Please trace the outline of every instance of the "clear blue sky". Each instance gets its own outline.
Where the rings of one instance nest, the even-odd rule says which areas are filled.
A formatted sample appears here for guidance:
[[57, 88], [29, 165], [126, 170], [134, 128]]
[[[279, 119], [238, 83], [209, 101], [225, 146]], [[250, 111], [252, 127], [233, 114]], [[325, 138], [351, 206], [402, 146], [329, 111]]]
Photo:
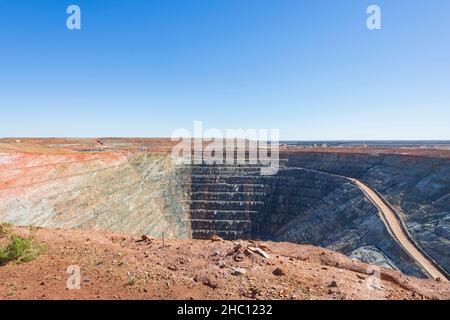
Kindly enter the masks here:
[[[207, 128], [279, 128], [283, 139], [450, 139], [450, 0], [385, 0], [176, 0], [104, 0], [40, 0], [0, 0], [0, 136], [169, 136], [177, 128], [192, 129], [194, 120], [202, 120]], [[80, 5], [82, 12], [82, 31], [69, 31], [66, 27], [66, 7], [71, 4]], [[379, 4], [382, 10], [382, 31], [369, 31], [366, 27], [366, 9], [371, 4]]]

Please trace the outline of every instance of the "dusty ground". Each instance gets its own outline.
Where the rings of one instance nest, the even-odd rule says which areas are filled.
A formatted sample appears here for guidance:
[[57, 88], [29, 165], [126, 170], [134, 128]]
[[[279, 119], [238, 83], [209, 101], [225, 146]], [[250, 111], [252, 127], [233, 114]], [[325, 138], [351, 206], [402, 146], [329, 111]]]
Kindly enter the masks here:
[[[0, 299], [253, 299], [450, 299], [450, 285], [432, 280], [421, 280], [403, 275], [395, 271], [381, 270], [381, 288], [375, 289], [370, 284], [374, 278], [370, 266], [350, 259], [340, 254], [316, 247], [284, 243], [245, 241], [228, 242], [224, 241], [166, 240], [164, 246], [161, 239], [143, 240], [139, 237], [106, 232], [36, 229], [36, 240], [46, 244], [46, 252], [34, 261], [19, 265], [12, 263], [0, 267]], [[81, 267], [81, 289], [67, 290], [67, 268], [72, 265]], [[29, 233], [28, 228], [14, 228], [13, 233], [25, 235]], [[8, 238], [2, 237], [0, 243], [5, 243]], [[237, 274], [244, 270], [245, 274]]]
[[[91, 153], [101, 153], [106, 155], [110, 152], [120, 152], [122, 153], [138, 151], [141, 146], [145, 146], [147, 152], [154, 153], [170, 153], [177, 142], [167, 138], [70, 138], [0, 138], [0, 153], [11, 153], [16, 152], [28, 154], [63, 154], [84, 153], [88, 151]], [[429, 157], [450, 158], [450, 150], [438, 148], [437, 149], [421, 148], [402, 148], [394, 147], [390, 148], [370, 147], [366, 148], [362, 147], [351, 147], [305, 148], [287, 148], [280, 146], [280, 155], [281, 158], [288, 154], [295, 153], [326, 153], [349, 154], [373, 154], [388, 155], [392, 154], [425, 157]]]

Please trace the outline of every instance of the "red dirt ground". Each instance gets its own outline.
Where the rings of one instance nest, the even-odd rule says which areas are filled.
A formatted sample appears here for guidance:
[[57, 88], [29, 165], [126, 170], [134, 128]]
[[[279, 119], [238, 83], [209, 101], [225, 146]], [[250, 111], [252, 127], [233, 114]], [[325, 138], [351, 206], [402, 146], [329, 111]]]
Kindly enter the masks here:
[[[38, 228], [35, 232], [37, 241], [45, 244], [47, 251], [34, 261], [18, 265], [12, 262], [0, 267], [0, 299], [296, 299], [450, 299], [450, 285], [432, 280], [422, 280], [403, 275], [399, 272], [381, 269], [381, 288], [373, 288], [369, 285], [374, 277], [370, 266], [350, 259], [340, 254], [313, 246], [284, 243], [249, 241], [231, 241], [168, 240], [154, 239], [144, 240], [135, 236], [96, 231], [45, 229]], [[81, 289], [67, 290], [67, 268], [72, 265], [81, 267]], [[27, 228], [14, 227], [12, 232], [26, 236], [29, 232]], [[247, 248], [259, 248], [270, 256], [265, 257]], [[245, 274], [233, 275], [236, 267], [245, 269]], [[8, 236], [2, 236], [0, 242], [3, 246], [7, 241]]]

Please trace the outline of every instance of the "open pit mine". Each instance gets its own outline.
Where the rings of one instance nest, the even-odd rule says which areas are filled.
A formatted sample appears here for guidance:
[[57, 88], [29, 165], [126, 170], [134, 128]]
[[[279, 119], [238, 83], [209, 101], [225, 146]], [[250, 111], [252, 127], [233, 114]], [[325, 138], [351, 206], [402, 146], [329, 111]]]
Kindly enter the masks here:
[[420, 278], [435, 278], [447, 282], [450, 266], [450, 150], [402, 148], [285, 148], [280, 150], [280, 166], [276, 175], [261, 175], [258, 164], [211, 165], [201, 164], [174, 164], [171, 158], [172, 141], [161, 139], [105, 139], [0, 139], [0, 222], [7, 222], [17, 226], [89, 230], [100, 230], [176, 240], [191, 239], [210, 239], [214, 236], [227, 240], [257, 240], [313, 245], [335, 251], [357, 260]]

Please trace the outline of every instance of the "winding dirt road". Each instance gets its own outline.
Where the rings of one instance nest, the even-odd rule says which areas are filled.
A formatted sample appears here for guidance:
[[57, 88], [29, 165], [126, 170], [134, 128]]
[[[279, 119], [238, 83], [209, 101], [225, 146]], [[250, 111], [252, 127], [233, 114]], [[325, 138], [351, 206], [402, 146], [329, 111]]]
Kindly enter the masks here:
[[428, 274], [435, 279], [439, 278], [442, 282], [448, 282], [447, 277], [424, 255], [418, 250], [415, 244], [411, 242], [406, 233], [396, 214], [383, 200], [375, 191], [360, 181], [352, 178], [347, 178], [351, 181], [364, 192], [364, 193], [378, 208], [386, 225], [399, 244], [407, 251]]

